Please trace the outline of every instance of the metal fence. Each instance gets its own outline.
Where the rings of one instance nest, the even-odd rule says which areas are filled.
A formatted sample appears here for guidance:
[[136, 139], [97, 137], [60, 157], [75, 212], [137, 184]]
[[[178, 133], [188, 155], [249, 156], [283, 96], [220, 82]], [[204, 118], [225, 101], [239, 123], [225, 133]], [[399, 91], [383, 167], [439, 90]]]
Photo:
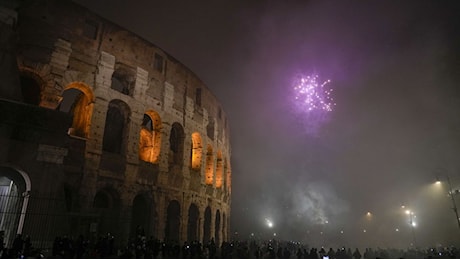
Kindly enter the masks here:
[[70, 225], [71, 223], [69, 215], [65, 209], [66, 205], [64, 199], [48, 196], [41, 197], [39, 196], [30, 196], [27, 194], [22, 194], [6, 189], [0, 189], [0, 230], [4, 230], [4, 240], [6, 247], [11, 247], [14, 240], [18, 233], [21, 233], [23, 240], [26, 236], [30, 236], [33, 248], [51, 248], [55, 237], [70, 232]]

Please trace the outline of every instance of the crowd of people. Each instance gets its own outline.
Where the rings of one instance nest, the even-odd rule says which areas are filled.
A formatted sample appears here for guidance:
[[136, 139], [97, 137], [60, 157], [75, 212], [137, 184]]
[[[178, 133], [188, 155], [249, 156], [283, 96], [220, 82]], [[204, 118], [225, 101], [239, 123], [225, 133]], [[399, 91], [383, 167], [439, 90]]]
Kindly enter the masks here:
[[275, 240], [261, 241], [252, 240], [225, 242], [217, 245], [213, 239], [204, 244], [198, 241], [186, 242], [180, 245], [177, 241], [161, 241], [152, 237], [147, 237], [139, 235], [131, 239], [122, 246], [117, 245], [114, 236], [109, 233], [93, 241], [81, 236], [74, 238], [66, 236], [56, 237], [51, 248], [47, 250], [43, 249], [34, 249], [29, 236], [17, 235], [10, 248], [5, 248], [3, 241], [0, 250], [1, 258], [108, 258], [137, 259], [144, 258], [148, 259], [157, 258], [168, 259], [172, 258], [201, 259], [227, 258], [278, 259], [343, 259], [396, 259], [400, 258], [409, 259], [434, 258], [460, 258], [460, 253], [456, 247], [448, 247], [420, 249], [397, 249], [367, 248], [362, 252], [357, 248], [317, 248], [296, 242]]

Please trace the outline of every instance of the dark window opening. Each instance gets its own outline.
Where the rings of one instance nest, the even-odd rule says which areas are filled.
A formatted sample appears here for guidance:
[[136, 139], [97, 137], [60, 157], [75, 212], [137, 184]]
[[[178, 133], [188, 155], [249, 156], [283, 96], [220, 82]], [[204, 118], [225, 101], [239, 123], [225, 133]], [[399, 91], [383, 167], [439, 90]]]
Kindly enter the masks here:
[[20, 80], [22, 95], [24, 103], [35, 105], [39, 105], [40, 101], [40, 94], [41, 90], [40, 86], [35, 79], [32, 78], [27, 76], [22, 76], [21, 75]]
[[199, 88], [197, 89], [196, 90], [195, 97], [195, 101], [196, 105], [201, 107], [202, 103], [201, 100], [202, 94], [202, 90], [203, 89]]
[[173, 127], [171, 130], [170, 141], [170, 149], [175, 153], [179, 152], [179, 145], [180, 137], [178, 129]]
[[109, 106], [107, 113], [106, 122], [104, 131], [103, 144], [103, 150], [109, 152], [116, 153], [120, 154], [121, 152], [125, 119], [123, 114], [118, 107], [114, 106]]
[[161, 55], [157, 54], [155, 54], [154, 59], [154, 69], [160, 72], [163, 72], [164, 60], [164, 59]]
[[130, 95], [130, 93], [129, 82], [126, 81], [122, 79], [115, 73], [112, 75], [112, 79], [111, 88], [121, 93], [126, 95]]
[[96, 208], [109, 208], [110, 206], [110, 200], [106, 193], [100, 192], [98, 192], [95, 197], [94, 200], [93, 207]]
[[93, 39], [93, 40], [97, 38], [98, 25], [97, 22], [90, 20], [86, 20], [84, 26], [83, 30], [84, 36], [88, 38]]
[[144, 114], [143, 119], [142, 126], [148, 130], [151, 131], [153, 131], [153, 123], [150, 117], [146, 114]]

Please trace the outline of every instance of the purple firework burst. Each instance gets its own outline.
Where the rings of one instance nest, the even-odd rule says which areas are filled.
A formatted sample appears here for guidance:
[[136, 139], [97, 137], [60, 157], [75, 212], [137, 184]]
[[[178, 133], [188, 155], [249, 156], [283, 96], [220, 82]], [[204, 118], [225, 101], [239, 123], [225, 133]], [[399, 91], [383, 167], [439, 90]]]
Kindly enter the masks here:
[[320, 111], [324, 111], [328, 112], [332, 111], [335, 104], [331, 95], [333, 90], [326, 87], [331, 81], [329, 79], [323, 82], [319, 82], [318, 75], [315, 74], [310, 76], [301, 76], [296, 80], [294, 88], [295, 94], [295, 98], [296, 102], [301, 109], [302, 110], [307, 112]]
[[335, 104], [331, 94], [334, 91], [328, 86], [332, 81], [328, 79], [324, 81], [320, 81], [318, 74], [308, 75], [307, 76], [300, 74], [295, 80], [293, 90], [294, 101], [293, 103], [299, 117], [299, 123], [302, 124], [307, 132], [314, 135], [318, 134], [321, 126], [328, 120], [330, 112], [334, 111]]

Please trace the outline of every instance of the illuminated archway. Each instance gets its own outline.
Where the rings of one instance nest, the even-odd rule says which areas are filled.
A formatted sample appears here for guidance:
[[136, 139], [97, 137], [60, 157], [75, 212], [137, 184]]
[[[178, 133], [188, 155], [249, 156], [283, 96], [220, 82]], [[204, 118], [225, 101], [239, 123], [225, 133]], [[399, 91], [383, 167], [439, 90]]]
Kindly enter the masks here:
[[223, 165], [222, 152], [219, 150], [217, 153], [216, 170], [216, 188], [222, 188], [223, 184]]
[[157, 163], [159, 159], [160, 152], [161, 146], [161, 119], [158, 113], [152, 110], [150, 110], [145, 112], [142, 123], [140, 132], [139, 149], [139, 158], [140, 160], [152, 163]]
[[198, 171], [201, 169], [202, 153], [202, 145], [201, 136], [198, 132], [194, 132], [193, 134], [192, 132], [192, 140], [191, 159], [191, 168]]
[[59, 106], [59, 110], [65, 112], [71, 113], [73, 115], [73, 119], [72, 126], [69, 130], [69, 134], [75, 136], [85, 138], [89, 138], [90, 125], [93, 109], [94, 100], [94, 96], [92, 92], [88, 86], [84, 84], [79, 82], [75, 82], [68, 85], [65, 89], [63, 93], [63, 97], [62, 101]]
[[207, 146], [206, 165], [206, 178], [205, 183], [208, 185], [213, 185], [214, 179], [214, 165], [213, 150], [211, 145], [209, 145]]

